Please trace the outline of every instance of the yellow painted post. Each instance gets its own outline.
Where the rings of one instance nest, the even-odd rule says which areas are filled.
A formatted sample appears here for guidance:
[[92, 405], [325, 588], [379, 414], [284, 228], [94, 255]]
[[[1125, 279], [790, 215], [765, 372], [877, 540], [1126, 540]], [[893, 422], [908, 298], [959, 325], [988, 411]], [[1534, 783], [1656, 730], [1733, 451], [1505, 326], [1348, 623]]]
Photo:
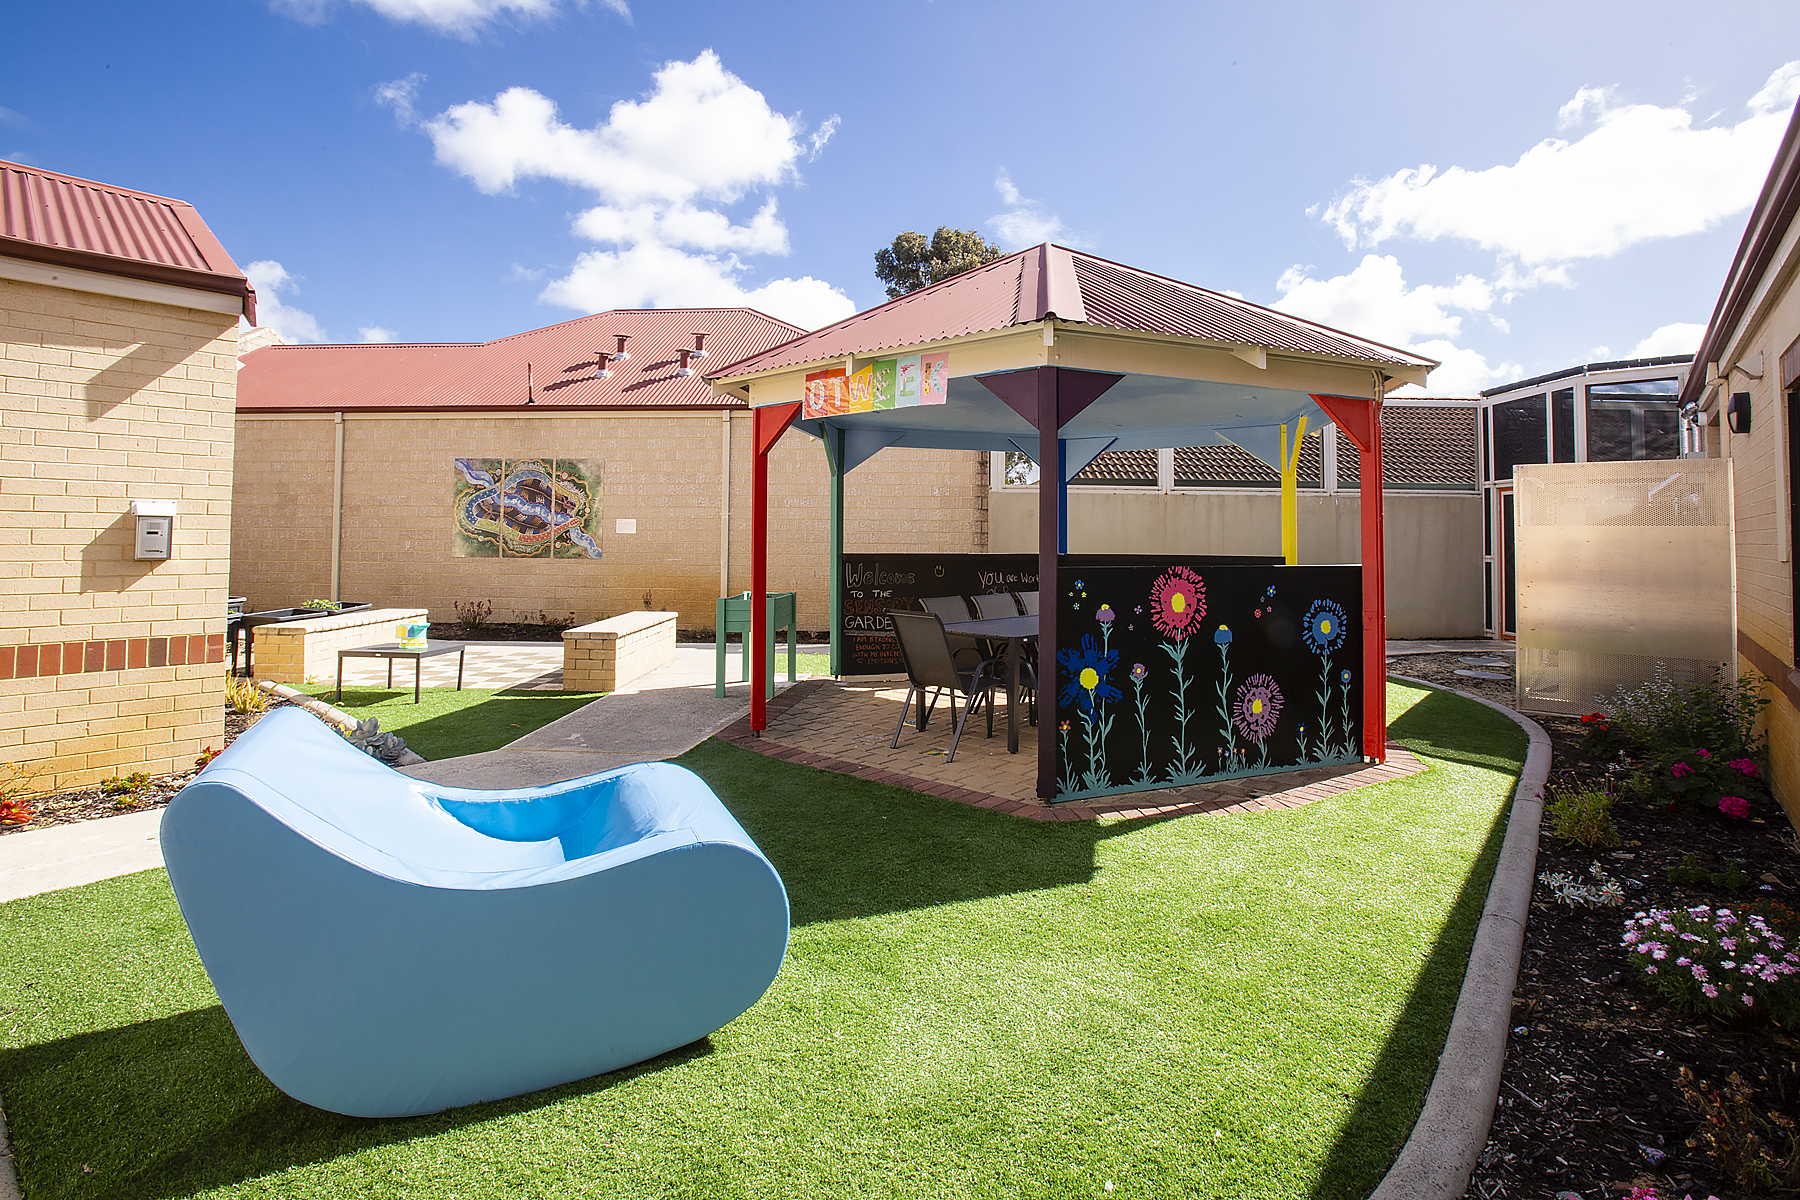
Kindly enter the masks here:
[[1297, 465], [1306, 430], [1307, 419], [1303, 416], [1296, 422], [1291, 455], [1289, 451], [1288, 428], [1285, 422], [1281, 427], [1281, 522], [1282, 552], [1287, 565], [1298, 565]]

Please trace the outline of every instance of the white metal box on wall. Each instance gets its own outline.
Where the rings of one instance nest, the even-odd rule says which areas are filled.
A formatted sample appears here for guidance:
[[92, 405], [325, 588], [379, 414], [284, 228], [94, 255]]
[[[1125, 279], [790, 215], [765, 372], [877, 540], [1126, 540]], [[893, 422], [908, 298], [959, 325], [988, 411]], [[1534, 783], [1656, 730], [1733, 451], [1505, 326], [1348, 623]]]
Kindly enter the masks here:
[[1731, 462], [1722, 458], [1517, 466], [1515, 470], [1517, 601], [1517, 696], [1522, 711], [1570, 715], [1610, 710], [1619, 688], [1633, 688], [1660, 675], [1678, 684], [1709, 682], [1721, 671], [1729, 678], [1736, 648], [1735, 564]]

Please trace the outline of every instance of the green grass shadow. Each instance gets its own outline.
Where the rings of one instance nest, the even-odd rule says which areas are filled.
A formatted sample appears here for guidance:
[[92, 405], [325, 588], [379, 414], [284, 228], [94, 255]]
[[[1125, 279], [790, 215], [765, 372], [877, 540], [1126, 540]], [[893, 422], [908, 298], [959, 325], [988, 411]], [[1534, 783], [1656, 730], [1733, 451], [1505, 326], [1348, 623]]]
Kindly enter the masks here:
[[477, 690], [425, 689], [420, 706], [411, 704], [411, 686], [393, 689], [366, 687], [345, 687], [341, 701], [335, 699], [335, 689], [326, 687], [313, 692], [357, 719], [378, 718], [382, 731], [398, 733], [411, 749], [429, 761], [497, 750], [602, 697], [605, 693], [552, 692], [504, 689], [492, 691]]
[[[0, 1074], [10, 1106], [56, 1114], [56, 1097], [30, 1094], [45, 1087], [81, 1089], [84, 1111], [111, 1114], [103, 1125], [55, 1128], [66, 1163], [103, 1163], [92, 1175], [72, 1169], [67, 1179], [47, 1178], [33, 1170], [33, 1134], [15, 1139], [15, 1149], [31, 1185], [31, 1200], [77, 1195], [90, 1200], [172, 1200], [368, 1150], [485, 1122], [614, 1088], [647, 1074], [678, 1067], [714, 1052], [708, 1037], [634, 1066], [525, 1095], [414, 1118], [369, 1119], [331, 1113], [294, 1101], [271, 1085], [246, 1054], [222, 1006], [215, 1005], [126, 1026], [88, 1033], [0, 1053]], [[146, 1112], [146, 1096], [180, 1096], [187, 1101], [179, 1113]], [[186, 1126], [178, 1150], [166, 1151], [170, 1123]], [[152, 1137], [148, 1145], [119, 1144], [131, 1130], [144, 1130]], [[22, 1079], [37, 1085], [20, 1093]]]
[[[1511, 810], [1511, 797], [1494, 815], [1479, 852], [1370, 1071], [1328, 1153], [1312, 1195], [1313, 1200], [1358, 1200], [1368, 1194], [1393, 1162], [1413, 1128], [1434, 1075], [1463, 980]], [[1481, 740], [1485, 745], [1471, 750], [1466, 726], [1455, 739], [1447, 736], [1461, 724], [1454, 718], [1468, 707], [1449, 692], [1434, 690], [1389, 725], [1389, 737], [1418, 755], [1518, 773], [1528, 740], [1524, 732], [1507, 719]], [[1396, 1140], [1394, 1113], [1406, 1114]], [[1508, 739], [1518, 746], [1517, 755], [1502, 749]]]

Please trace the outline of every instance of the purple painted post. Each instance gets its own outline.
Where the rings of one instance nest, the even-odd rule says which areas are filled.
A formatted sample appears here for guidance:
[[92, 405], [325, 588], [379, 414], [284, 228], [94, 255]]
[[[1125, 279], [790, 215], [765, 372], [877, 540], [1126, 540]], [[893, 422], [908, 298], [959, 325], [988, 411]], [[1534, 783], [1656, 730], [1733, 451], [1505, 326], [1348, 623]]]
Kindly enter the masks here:
[[1060, 502], [1066, 493], [1061, 480], [1059, 381], [1058, 367], [1044, 366], [1037, 368], [1035, 418], [1039, 441], [1039, 633], [1038, 686], [1039, 705], [1037, 797], [1047, 801], [1057, 796], [1058, 732], [1056, 720], [1057, 658], [1057, 616], [1059, 607], [1058, 560], [1060, 533], [1065, 521]]

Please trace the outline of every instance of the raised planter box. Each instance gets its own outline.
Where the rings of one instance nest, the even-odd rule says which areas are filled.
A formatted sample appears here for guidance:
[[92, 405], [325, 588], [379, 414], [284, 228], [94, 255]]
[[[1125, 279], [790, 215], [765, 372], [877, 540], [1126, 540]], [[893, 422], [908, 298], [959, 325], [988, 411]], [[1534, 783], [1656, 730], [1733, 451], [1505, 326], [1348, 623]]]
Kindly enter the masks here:
[[563, 631], [564, 653], [563, 691], [614, 691], [627, 686], [673, 661], [676, 651], [676, 612], [643, 611], [629, 613]]
[[304, 684], [308, 679], [327, 680], [335, 677], [338, 650], [394, 641], [394, 625], [401, 621], [426, 621], [426, 610], [403, 608], [375, 609], [364, 608], [331, 616], [321, 616], [263, 624], [255, 630], [254, 673], [257, 678], [292, 685]]

